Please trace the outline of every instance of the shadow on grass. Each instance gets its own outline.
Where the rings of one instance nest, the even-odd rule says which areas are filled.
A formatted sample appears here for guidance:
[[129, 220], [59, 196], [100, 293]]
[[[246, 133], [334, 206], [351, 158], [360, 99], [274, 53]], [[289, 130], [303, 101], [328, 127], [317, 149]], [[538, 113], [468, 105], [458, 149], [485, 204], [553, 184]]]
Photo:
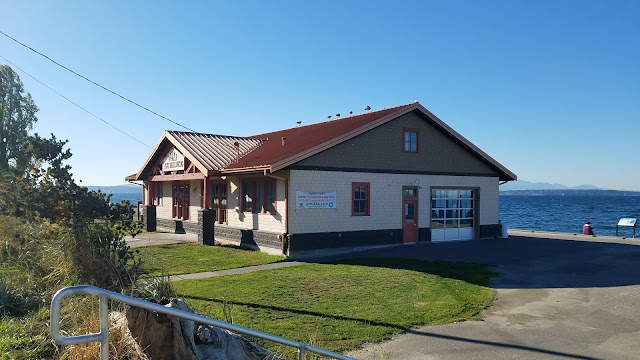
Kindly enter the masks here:
[[464, 281], [468, 283], [486, 287], [490, 286], [492, 278], [499, 274], [493, 270], [493, 266], [484, 264], [459, 262], [441, 261], [431, 261], [401, 258], [356, 258], [330, 262], [333, 264], [339, 264], [372, 267], [378, 267], [409, 270], [451, 279]]
[[343, 321], [349, 321], [358, 322], [365, 326], [378, 326], [396, 329], [406, 333], [446, 340], [457, 341], [481, 345], [514, 349], [544, 354], [552, 356], [560, 356], [573, 359], [590, 360], [598, 359], [574, 354], [527, 346], [489, 341], [462, 337], [439, 334], [425, 331], [421, 331], [413, 328], [409, 328], [396, 324], [365, 319], [336, 315], [304, 310], [287, 308], [278, 306], [258, 304], [238, 301], [231, 301], [213, 298], [209, 298], [178, 294], [185, 299], [189, 299], [214, 302], [222, 304], [229, 303], [236, 305], [245, 306], [249, 308], [277, 311], [301, 315], [313, 316]]

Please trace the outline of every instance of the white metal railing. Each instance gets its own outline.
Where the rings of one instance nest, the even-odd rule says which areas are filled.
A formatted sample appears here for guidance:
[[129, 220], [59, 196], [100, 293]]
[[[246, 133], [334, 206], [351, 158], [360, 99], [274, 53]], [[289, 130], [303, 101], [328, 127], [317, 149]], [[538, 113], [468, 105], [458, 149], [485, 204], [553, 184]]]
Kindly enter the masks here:
[[[109, 319], [108, 314], [108, 300], [115, 301], [156, 312], [191, 320], [197, 323], [209, 325], [234, 332], [256, 337], [297, 348], [299, 360], [304, 360], [306, 351], [340, 360], [356, 360], [350, 357], [299, 342], [248, 328], [220, 321], [196, 314], [168, 307], [89, 285], [82, 285], [63, 288], [56, 293], [52, 299], [50, 313], [50, 336], [59, 345], [70, 345], [100, 341], [100, 360], [108, 360], [109, 355], [108, 340]], [[61, 302], [66, 296], [85, 294], [93, 295], [99, 297], [100, 332], [89, 334], [67, 337], [60, 334], [61, 310]]]

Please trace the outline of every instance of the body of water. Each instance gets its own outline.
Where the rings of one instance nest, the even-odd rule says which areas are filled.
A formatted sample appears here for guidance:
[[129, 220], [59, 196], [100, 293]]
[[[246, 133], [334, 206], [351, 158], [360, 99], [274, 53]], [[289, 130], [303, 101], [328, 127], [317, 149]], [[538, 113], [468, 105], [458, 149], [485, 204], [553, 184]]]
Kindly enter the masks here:
[[138, 201], [142, 201], [142, 196], [141, 192], [139, 193], [112, 193], [111, 202], [112, 203], [118, 203], [122, 201], [123, 200], [129, 200], [132, 205], [136, 206], [138, 202]]
[[[582, 233], [582, 227], [586, 221], [590, 221], [597, 235], [615, 236], [616, 225], [621, 217], [640, 218], [640, 196], [605, 196], [545, 195], [541, 196], [529, 195], [500, 195], [499, 213], [500, 219], [509, 228], [570, 233]], [[632, 233], [632, 227], [620, 227], [620, 236], [631, 237]], [[640, 227], [636, 232], [636, 236], [640, 238]]]

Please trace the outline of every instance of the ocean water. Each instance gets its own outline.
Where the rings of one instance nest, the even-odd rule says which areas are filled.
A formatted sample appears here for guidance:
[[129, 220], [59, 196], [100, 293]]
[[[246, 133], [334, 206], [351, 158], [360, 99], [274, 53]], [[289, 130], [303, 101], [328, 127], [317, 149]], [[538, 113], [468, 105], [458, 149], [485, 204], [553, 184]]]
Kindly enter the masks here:
[[140, 193], [112, 193], [112, 196], [110, 201], [113, 203], [118, 203], [122, 201], [123, 200], [129, 200], [132, 205], [137, 205], [138, 201], [142, 201], [142, 194]]
[[[615, 236], [616, 226], [620, 218], [627, 217], [640, 218], [640, 196], [582, 196], [568, 195], [564, 196], [554, 195], [537, 196], [533, 195], [499, 195], [499, 218], [509, 228], [570, 233], [582, 233], [582, 227], [586, 221], [590, 221], [597, 235]], [[632, 237], [632, 227], [620, 227], [619, 236]], [[640, 237], [640, 223], [636, 231], [636, 237]]]

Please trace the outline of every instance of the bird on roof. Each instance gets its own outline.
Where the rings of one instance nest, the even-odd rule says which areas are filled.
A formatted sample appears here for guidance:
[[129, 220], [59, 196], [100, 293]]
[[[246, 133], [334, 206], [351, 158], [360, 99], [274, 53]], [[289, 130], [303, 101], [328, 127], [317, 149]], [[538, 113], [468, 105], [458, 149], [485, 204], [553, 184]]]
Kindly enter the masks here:
[[365, 110], [367, 111], [372, 109], [371, 108], [370, 106], [366, 106]]
[[330, 115], [326, 117], [328, 118], [326, 119], [331, 119], [331, 115]]
[[299, 125], [303, 122], [301, 121], [300, 121], [295, 122]]
[[341, 115], [342, 114], [338, 113], [337, 112], [336, 117], [340, 117]]
[[353, 113], [353, 111], [350, 111], [349, 114], [352, 115]]

